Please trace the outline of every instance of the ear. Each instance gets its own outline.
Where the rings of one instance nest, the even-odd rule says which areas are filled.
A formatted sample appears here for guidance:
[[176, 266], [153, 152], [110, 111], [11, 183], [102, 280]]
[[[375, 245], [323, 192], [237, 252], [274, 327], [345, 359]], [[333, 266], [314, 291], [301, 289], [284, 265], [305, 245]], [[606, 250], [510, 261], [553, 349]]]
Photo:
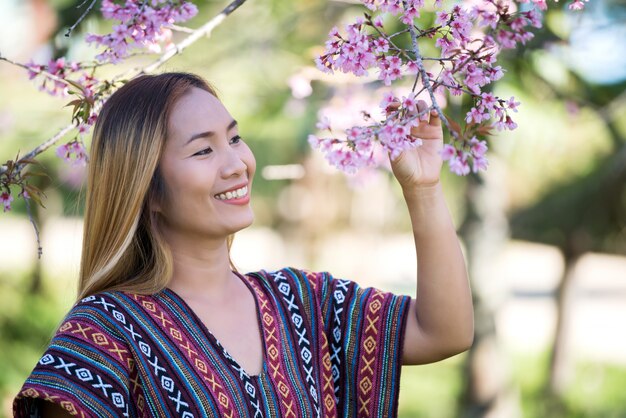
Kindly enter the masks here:
[[147, 204], [149, 212], [163, 213], [162, 201], [166, 193], [165, 189], [165, 185], [159, 169], [158, 167], [155, 172], [147, 193]]
[[149, 212], [162, 213], [162, 208], [160, 203], [156, 201], [158, 200], [150, 197], [148, 200], [148, 208]]

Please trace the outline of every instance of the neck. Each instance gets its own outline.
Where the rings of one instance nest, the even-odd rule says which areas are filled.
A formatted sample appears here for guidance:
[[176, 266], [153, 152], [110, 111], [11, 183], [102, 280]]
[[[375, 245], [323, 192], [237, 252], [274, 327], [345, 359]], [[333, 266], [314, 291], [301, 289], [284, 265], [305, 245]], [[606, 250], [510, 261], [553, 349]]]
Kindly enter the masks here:
[[168, 236], [167, 241], [171, 249], [173, 260], [173, 274], [168, 286], [181, 296], [190, 298], [221, 299], [232, 290], [234, 275], [231, 270], [226, 238], [205, 240], [198, 241], [193, 239]]

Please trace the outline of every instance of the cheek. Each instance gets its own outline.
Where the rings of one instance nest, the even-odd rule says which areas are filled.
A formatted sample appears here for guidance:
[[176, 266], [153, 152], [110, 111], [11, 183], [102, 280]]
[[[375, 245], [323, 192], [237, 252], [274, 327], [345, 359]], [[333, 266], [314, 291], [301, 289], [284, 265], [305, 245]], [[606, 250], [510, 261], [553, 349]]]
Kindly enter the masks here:
[[245, 161], [247, 166], [248, 166], [249, 175], [251, 178], [254, 174], [256, 170], [256, 160], [253, 153], [250, 148], [246, 146], [246, 153], [244, 161]]
[[194, 209], [198, 204], [198, 202], [206, 202], [206, 197], [210, 190], [212, 180], [210, 174], [205, 170], [201, 170], [197, 164], [190, 163], [179, 165], [176, 169], [169, 172], [169, 176], [165, 182], [165, 188], [166, 192], [163, 201], [163, 207], [167, 214], [174, 217], [179, 217], [180, 213], [184, 213]]

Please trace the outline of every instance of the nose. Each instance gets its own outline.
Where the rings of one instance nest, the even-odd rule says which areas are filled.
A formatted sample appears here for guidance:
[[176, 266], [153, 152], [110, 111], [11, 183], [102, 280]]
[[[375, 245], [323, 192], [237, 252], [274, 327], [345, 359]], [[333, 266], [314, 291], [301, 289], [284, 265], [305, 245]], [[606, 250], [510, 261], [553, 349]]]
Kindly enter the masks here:
[[240, 177], [245, 176], [247, 169], [247, 165], [242, 159], [240, 154], [235, 150], [232, 149], [227, 151], [223, 154], [223, 162], [221, 172], [222, 178], [228, 178], [234, 176]]

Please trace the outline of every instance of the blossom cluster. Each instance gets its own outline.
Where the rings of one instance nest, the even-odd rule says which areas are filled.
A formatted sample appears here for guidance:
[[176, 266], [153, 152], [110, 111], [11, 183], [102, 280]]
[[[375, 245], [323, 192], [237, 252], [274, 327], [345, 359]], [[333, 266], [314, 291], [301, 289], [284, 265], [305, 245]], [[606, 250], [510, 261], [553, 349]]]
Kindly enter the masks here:
[[481, 170], [486, 170], [488, 165], [488, 161], [485, 155], [488, 148], [486, 141], [477, 139], [474, 135], [470, 140], [465, 143], [463, 149], [458, 149], [454, 146], [450, 144], [444, 145], [441, 154], [443, 160], [448, 161], [451, 172], [458, 175], [466, 175], [470, 173], [470, 161], [472, 165], [471, 171], [475, 173]]
[[125, 0], [122, 4], [118, 4], [111, 0], [103, 0], [101, 7], [102, 14], [107, 19], [115, 20], [119, 23], [114, 25], [111, 33], [104, 35], [88, 34], [85, 41], [106, 47], [104, 51], [96, 56], [97, 61], [116, 63], [129, 56], [133, 49], [142, 48], [147, 48], [153, 52], [160, 52], [159, 44], [171, 42], [171, 31], [168, 27], [177, 22], [187, 21], [197, 14], [197, 8], [193, 3], [183, 0], [154, 0], [150, 1], [132, 0]]
[[62, 145], [58, 147], [56, 151], [56, 155], [61, 158], [65, 161], [75, 166], [83, 166], [87, 164], [88, 160], [86, 149], [82, 141], [78, 140], [75, 140], [68, 143]]
[[[400, 99], [390, 92], [385, 95], [379, 106], [383, 112], [390, 113], [390, 117], [384, 122], [367, 126], [355, 126], [345, 130], [345, 139], [340, 139], [336, 137], [320, 138], [314, 135], [309, 135], [308, 142], [313, 148], [320, 149], [325, 155], [328, 161], [337, 168], [348, 173], [355, 173], [359, 168], [375, 166], [378, 162], [376, 158], [376, 147], [380, 146], [389, 153], [391, 159], [395, 159], [404, 150], [420, 146], [422, 144], [422, 140], [411, 135], [411, 128], [416, 127], [419, 122], [418, 115], [414, 114], [417, 110], [417, 100], [413, 93]], [[323, 116], [316, 126], [321, 131], [327, 130], [332, 133], [331, 123], [327, 116]], [[411, 111], [414, 116], [402, 119], [398, 116]], [[392, 111], [390, 105], [394, 103], [400, 103], [400, 106]]]
[[[460, 5], [437, 12], [433, 28], [420, 29], [414, 26], [414, 21], [424, 6], [423, 0], [362, 0], [363, 4], [374, 12], [388, 13], [397, 17], [408, 28], [393, 35], [385, 34], [381, 16], [372, 17], [367, 15], [346, 26], [343, 35], [336, 26], [330, 31], [324, 53], [316, 58], [317, 68], [330, 74], [337, 70], [357, 76], [366, 76], [371, 69], [377, 71], [378, 79], [387, 86], [407, 76], [415, 77], [414, 89], [421, 85], [419, 93], [425, 91], [441, 94], [448, 92], [452, 95], [469, 94], [474, 100], [474, 105], [466, 115], [465, 122], [470, 125], [478, 125], [499, 129], [514, 129], [518, 127], [510, 115], [517, 111], [518, 103], [513, 97], [506, 100], [484, 90], [491, 83], [503, 77], [505, 71], [496, 64], [498, 53], [503, 49], [513, 48], [530, 40], [533, 36], [529, 29], [542, 27], [541, 14], [535, 9], [518, 12], [513, 4], [495, 0], [484, 0], [465, 9]], [[347, 171], [352, 171], [371, 163], [369, 142], [378, 142], [391, 153], [392, 157], [407, 147], [417, 146], [414, 137], [402, 133], [410, 131], [410, 121], [400, 118], [388, 119], [355, 129], [360, 133], [356, 136], [346, 132], [345, 138], [310, 138], [311, 145], [320, 147], [331, 163]], [[451, 170], [458, 174], [469, 174], [469, 160], [474, 171], [486, 168], [485, 145], [473, 136], [464, 138], [459, 130], [453, 133], [458, 144], [450, 145], [459, 153], [446, 155]], [[440, 52], [439, 57], [422, 57], [416, 45], [407, 49], [399, 47], [395, 37], [412, 31], [419, 42], [434, 39], [434, 45]], [[426, 60], [437, 63], [426, 69]], [[411, 112], [400, 112], [405, 119]], [[430, 108], [439, 108], [434, 102]], [[436, 0], [435, 7], [441, 6]]]
[[[574, 1], [568, 4], [568, 9], [571, 10], [580, 10], [584, 9], [584, 2], [588, 2], [588, 0], [574, 0]], [[536, 4], [541, 10], [545, 10], [548, 8], [547, 4], [545, 0], [531, 0], [533, 4]], [[520, 3], [527, 3], [530, 1], [528, 0], [516, 0]], [[556, 3], [559, 0], [555, 0]]]
[[[488, 86], [504, 76], [504, 69], [496, 63], [501, 50], [514, 48], [526, 43], [533, 38], [532, 30], [542, 27], [541, 13], [534, 8], [522, 10], [513, 1], [491, 0], [476, 0], [466, 6], [456, 5], [444, 11], [439, 0], [435, 0], [436, 16], [432, 27], [420, 28], [414, 24], [424, 6], [424, 0], [360, 0], [371, 12], [391, 14], [404, 25], [405, 29], [390, 35], [385, 32], [381, 15], [372, 16], [368, 14], [345, 27], [343, 33], [336, 27], [332, 28], [325, 45], [325, 50], [316, 60], [317, 67], [328, 74], [339, 71], [361, 77], [374, 70], [385, 87], [409, 77], [413, 80], [413, 97], [425, 92], [434, 100], [435, 95], [467, 95], [473, 99], [473, 105], [465, 115], [466, 130], [453, 121], [443, 120], [454, 138], [441, 155], [455, 174], [463, 175], [487, 168], [486, 142], [478, 139], [474, 133], [484, 134], [493, 128], [513, 130], [518, 126], [512, 118], [520, 103], [513, 97], [506, 99], [493, 95]], [[353, 171], [372, 164], [372, 143], [376, 143], [389, 151], [392, 157], [407, 147], [419, 146], [419, 141], [404, 132], [410, 132], [411, 112], [406, 110], [410, 103], [402, 103], [405, 109], [399, 113], [401, 117], [386, 118], [381, 121], [368, 120], [368, 124], [347, 129], [343, 135], [326, 138], [309, 137], [309, 142], [322, 150], [331, 164], [347, 171]], [[426, 57], [421, 54], [419, 43], [428, 42], [440, 52], [436, 56]], [[532, 3], [542, 10], [547, 8], [546, 0], [518, 0], [519, 3]], [[434, 109], [443, 117], [440, 104], [434, 101], [424, 113]], [[410, 35], [411, 48], [400, 47], [402, 38]], [[577, 10], [584, 6], [583, 0], [576, 0], [568, 6]]]
[[[168, 27], [175, 23], [188, 20], [198, 13], [195, 5], [185, 0], [126, 0], [122, 1], [102, 0], [101, 10], [104, 18], [118, 21], [109, 35], [87, 35], [86, 42], [105, 46], [105, 51], [96, 56], [97, 63], [87, 65], [61, 58], [51, 60], [46, 64], [38, 64], [32, 61], [23, 66], [28, 69], [29, 79], [34, 80], [39, 84], [39, 89], [57, 97], [76, 96], [68, 105], [73, 106], [72, 119], [76, 126], [76, 135], [67, 143], [56, 148], [56, 155], [73, 166], [84, 166], [89, 161], [83, 139], [97, 120], [96, 103], [114, 86], [114, 82], [100, 81], [95, 76], [95, 70], [101, 65], [108, 62], [116, 63], [128, 56], [133, 48], [146, 48], [154, 52], [160, 52], [159, 43], [171, 41], [171, 31]], [[13, 199], [9, 186], [13, 184], [23, 187], [19, 196], [27, 199], [31, 197], [38, 201], [40, 191], [16, 177], [5, 174], [6, 180], [3, 179], [0, 201], [4, 211], [10, 210]]]
[[72, 86], [77, 87], [84, 91], [84, 95], [93, 96], [93, 88], [98, 84], [98, 80], [94, 76], [83, 69], [80, 63], [72, 61], [68, 61], [63, 57], [51, 60], [45, 65], [37, 64], [32, 61], [26, 64], [28, 71], [29, 80], [38, 79], [40, 82], [39, 89], [53, 96], [64, 97], [68, 95]]
[[3, 207], [3, 212], [5, 212], [11, 210], [11, 202], [14, 200], [11, 194], [10, 195], [10, 190], [6, 190], [8, 191], [2, 191], [0, 194], [0, 203]]
[[80, 97], [69, 104], [75, 104], [74, 119], [76, 123], [79, 135], [84, 135], [88, 133], [95, 122], [97, 115], [93, 110], [93, 103], [97, 94], [100, 81], [89, 72], [84, 69], [81, 64], [73, 61], [68, 62], [62, 57], [55, 60], [50, 60], [47, 65], [36, 64], [32, 61], [26, 64], [29, 71], [29, 79], [36, 79], [40, 82], [39, 89], [55, 96], [65, 97], [72, 93]]

